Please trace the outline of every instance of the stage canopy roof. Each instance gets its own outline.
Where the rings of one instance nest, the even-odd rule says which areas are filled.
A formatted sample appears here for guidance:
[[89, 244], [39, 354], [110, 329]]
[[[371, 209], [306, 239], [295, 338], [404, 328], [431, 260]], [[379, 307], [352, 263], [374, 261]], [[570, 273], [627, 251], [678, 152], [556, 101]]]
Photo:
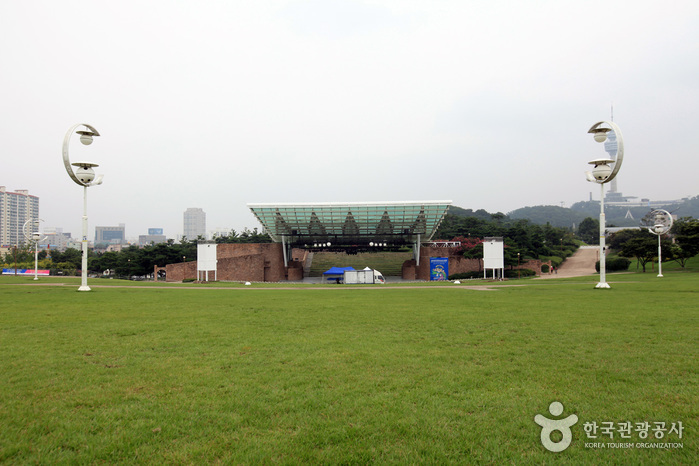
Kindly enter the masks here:
[[279, 203], [247, 204], [267, 232], [275, 242], [311, 247], [318, 243], [329, 243], [333, 246], [365, 246], [378, 243], [388, 246], [401, 245], [430, 240], [439, 226], [452, 202], [448, 201], [408, 201], [404, 202], [372, 202], [324, 203]]

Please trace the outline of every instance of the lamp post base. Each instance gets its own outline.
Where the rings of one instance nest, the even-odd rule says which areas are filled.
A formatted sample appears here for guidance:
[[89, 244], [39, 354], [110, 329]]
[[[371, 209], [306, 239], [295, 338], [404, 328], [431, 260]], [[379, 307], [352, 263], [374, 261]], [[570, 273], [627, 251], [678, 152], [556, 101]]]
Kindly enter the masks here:
[[78, 287], [78, 291], [91, 291], [91, 288], [89, 286], [85, 285]]
[[605, 282], [600, 282], [594, 287], [597, 289], [609, 289], [611, 288], [609, 284]]
[[657, 277], [663, 277], [663, 275], [662, 274], [658, 274]]

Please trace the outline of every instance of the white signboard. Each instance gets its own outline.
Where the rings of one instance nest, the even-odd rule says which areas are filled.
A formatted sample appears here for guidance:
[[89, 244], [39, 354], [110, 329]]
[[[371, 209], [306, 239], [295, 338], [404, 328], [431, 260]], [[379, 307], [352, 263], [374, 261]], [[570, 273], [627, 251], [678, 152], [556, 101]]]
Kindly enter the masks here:
[[494, 238], [485, 238], [483, 243], [484, 253], [484, 267], [487, 269], [500, 269], [504, 268], [504, 243], [502, 238]]
[[493, 270], [493, 278], [495, 278], [495, 270], [500, 269], [500, 277], [502, 280], [504, 269], [504, 242], [502, 237], [486, 237], [483, 242], [484, 260], [484, 277], [486, 276], [488, 268]]
[[[205, 280], [208, 281], [208, 271], [214, 271], [216, 276], [217, 266], [217, 243], [199, 243], [197, 246], [197, 266], [198, 278], [201, 280], [200, 276], [205, 276]], [[204, 272], [203, 275], [200, 273]]]

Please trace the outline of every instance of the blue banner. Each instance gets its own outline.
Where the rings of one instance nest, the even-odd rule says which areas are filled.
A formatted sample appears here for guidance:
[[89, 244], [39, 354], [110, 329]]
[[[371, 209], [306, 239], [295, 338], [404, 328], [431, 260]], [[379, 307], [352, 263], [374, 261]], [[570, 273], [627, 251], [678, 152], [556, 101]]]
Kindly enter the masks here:
[[430, 281], [444, 281], [448, 280], [449, 273], [448, 268], [448, 258], [434, 257], [430, 257]]

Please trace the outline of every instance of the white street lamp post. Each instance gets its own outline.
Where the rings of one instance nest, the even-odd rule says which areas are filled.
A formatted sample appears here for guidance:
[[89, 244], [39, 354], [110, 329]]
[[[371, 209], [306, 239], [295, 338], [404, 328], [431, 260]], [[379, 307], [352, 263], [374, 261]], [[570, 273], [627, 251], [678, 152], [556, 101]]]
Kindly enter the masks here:
[[653, 211], [649, 214], [650, 220], [650, 224], [644, 225], [648, 228], [649, 232], [658, 236], [658, 268], [659, 272], [657, 277], [663, 277], [662, 272], [662, 260], [661, 239], [662, 235], [668, 233], [672, 227], [673, 223], [672, 215], [665, 210], [658, 209]]
[[[44, 221], [40, 219], [34, 219], [26, 221], [23, 228], [23, 232], [26, 239], [31, 242], [34, 242], [35, 254], [34, 281], [38, 280], [38, 242], [46, 238], [44, 235], [43, 238], [39, 230], [40, 222]], [[27, 228], [30, 226], [34, 227], [30, 230]]]
[[616, 137], [616, 151], [608, 157], [596, 159], [588, 163], [594, 165], [592, 172], [586, 172], [588, 181], [599, 183], [601, 188], [600, 208], [600, 233], [599, 244], [600, 248], [599, 252], [600, 260], [600, 280], [595, 288], [604, 289], [611, 288], [606, 281], [606, 231], [604, 207], [604, 184], [610, 182], [617, 174], [622, 164], [624, 152], [623, 140], [621, 132], [618, 126], [612, 122], [602, 121], [594, 124], [587, 132], [594, 135], [595, 141], [602, 143], [606, 141], [609, 132], [613, 132]]
[[[91, 186], [102, 184], [103, 175], [99, 175], [95, 180], [95, 173], [93, 168], [99, 165], [89, 162], [76, 162], [71, 164], [69, 158], [69, 143], [73, 133], [80, 134], [80, 140], [83, 145], [90, 145], [93, 141], [93, 136], [100, 136], [97, 130], [93, 127], [87, 124], [77, 124], [70, 128], [65, 136], [63, 144], [63, 161], [67, 172], [71, 179], [77, 184], [83, 187], [83, 206], [82, 229], [82, 264], [81, 285], [77, 291], [89, 291], [91, 290], [87, 284], [88, 254], [88, 242], [87, 238], [88, 232], [87, 201], [87, 188]], [[76, 131], [79, 126], [83, 126], [86, 128], [80, 131]], [[72, 166], [79, 167], [73, 172]]]

